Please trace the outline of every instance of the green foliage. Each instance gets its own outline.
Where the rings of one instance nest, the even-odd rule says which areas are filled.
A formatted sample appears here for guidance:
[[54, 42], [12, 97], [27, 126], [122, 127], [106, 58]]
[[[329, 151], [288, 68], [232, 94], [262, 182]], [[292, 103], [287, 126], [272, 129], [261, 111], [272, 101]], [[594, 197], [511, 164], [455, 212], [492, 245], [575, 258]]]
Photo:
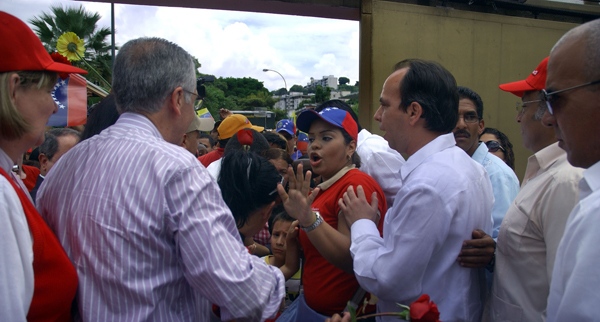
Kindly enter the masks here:
[[310, 99], [301, 101], [296, 109], [296, 111], [297, 111], [301, 110], [305, 108], [305, 104], [315, 103], [315, 96], [312, 96]]
[[339, 85], [345, 85], [350, 83], [350, 79], [346, 77], [341, 77], [338, 79]]
[[288, 117], [286, 111], [281, 109], [270, 109], [268, 110], [275, 113], [275, 123], [283, 119], [287, 119]]
[[277, 90], [272, 93], [273, 95], [277, 95], [279, 96], [288, 94], [288, 92], [285, 88], [281, 88]]
[[326, 101], [330, 99], [331, 88], [330, 87], [326, 87], [325, 90], [322, 86], [318, 85], [316, 86], [315, 95], [315, 102], [317, 103], [321, 103]]
[[235, 101], [231, 98], [225, 96], [222, 90], [221, 90], [215, 86], [208, 85], [205, 85], [206, 89], [206, 96], [204, 99], [204, 103], [203, 107], [207, 108], [215, 120], [219, 119], [218, 115], [221, 108], [232, 110], [238, 110], [237, 105]]
[[259, 107], [265, 107], [269, 109], [273, 108], [276, 101], [272, 97], [269, 93], [261, 92], [256, 93], [258, 94], [251, 94], [246, 97], [242, 99], [238, 99], [238, 105], [241, 110], [255, 110]]
[[357, 86], [343, 85], [339, 85], [338, 87], [338, 91], [351, 91], [349, 92], [354, 93], [358, 92], [358, 88]]
[[218, 79], [223, 81], [227, 84], [227, 88], [224, 92], [225, 96], [235, 96], [241, 98], [247, 97], [252, 94], [258, 95], [259, 91], [267, 94], [270, 92], [264, 86], [262, 82], [261, 82], [256, 79], [244, 77], [245, 78], [235, 78], [231, 77], [223, 78]]
[[[47, 51], [50, 53], [56, 52], [56, 45], [60, 36], [66, 32], [73, 32], [80, 38], [84, 40], [86, 49], [84, 59], [92, 66], [109, 82], [111, 82], [112, 66], [110, 51], [111, 47], [107, 37], [111, 35], [111, 30], [106, 27], [98, 28], [96, 24], [101, 18], [100, 14], [88, 11], [81, 5], [78, 7], [69, 7], [63, 8], [62, 5], [56, 5], [51, 7], [50, 13], [43, 12], [29, 21], [34, 27], [33, 29], [40, 39]], [[93, 73], [88, 73], [85, 77], [89, 80], [96, 83], [100, 83], [100, 79]], [[89, 69], [82, 61], [74, 61], [71, 63], [75, 66], [89, 71]]]
[[303, 86], [299, 85], [296, 84], [291, 87], [289, 91], [292, 92], [302, 92], [304, 93], [306, 91]]
[[202, 76], [202, 75], [198, 70], [201, 66], [201, 64], [195, 56], [192, 56], [194, 62], [195, 68], [196, 79], [197, 78]]
[[357, 87], [359, 87], [359, 81], [356, 81], [354, 86]]

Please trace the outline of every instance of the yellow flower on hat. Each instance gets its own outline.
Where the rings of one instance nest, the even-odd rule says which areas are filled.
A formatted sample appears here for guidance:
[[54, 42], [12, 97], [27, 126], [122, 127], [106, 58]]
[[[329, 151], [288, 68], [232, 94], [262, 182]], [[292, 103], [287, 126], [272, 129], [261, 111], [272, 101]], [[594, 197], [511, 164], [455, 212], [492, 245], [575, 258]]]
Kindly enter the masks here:
[[84, 44], [84, 40], [79, 38], [74, 32], [67, 32], [60, 36], [57, 42], [57, 49], [60, 54], [68, 59], [69, 61], [80, 60], [80, 57], [84, 55], [85, 49]]

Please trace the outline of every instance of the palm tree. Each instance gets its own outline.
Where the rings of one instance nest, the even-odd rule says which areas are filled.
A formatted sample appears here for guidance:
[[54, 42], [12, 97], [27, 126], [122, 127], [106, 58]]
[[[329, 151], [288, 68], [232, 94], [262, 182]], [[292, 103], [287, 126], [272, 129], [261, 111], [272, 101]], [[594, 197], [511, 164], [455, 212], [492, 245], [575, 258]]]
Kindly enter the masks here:
[[[106, 79], [110, 82], [112, 70], [110, 52], [111, 46], [106, 40], [111, 33], [110, 29], [106, 27], [98, 29], [96, 24], [101, 18], [100, 14], [87, 11], [81, 4], [79, 8], [73, 7], [63, 8], [61, 5], [51, 7], [51, 13], [42, 12], [42, 14], [28, 21], [34, 26], [34, 30], [49, 53], [55, 52], [58, 39], [64, 32], [74, 32], [80, 38], [84, 40], [86, 49], [85, 56], [86, 61], [91, 65]], [[96, 83], [101, 82], [94, 73], [90, 73], [85, 76], [90, 80]], [[81, 62], [74, 61], [73, 64], [83, 69], [88, 70], [88, 68]]]

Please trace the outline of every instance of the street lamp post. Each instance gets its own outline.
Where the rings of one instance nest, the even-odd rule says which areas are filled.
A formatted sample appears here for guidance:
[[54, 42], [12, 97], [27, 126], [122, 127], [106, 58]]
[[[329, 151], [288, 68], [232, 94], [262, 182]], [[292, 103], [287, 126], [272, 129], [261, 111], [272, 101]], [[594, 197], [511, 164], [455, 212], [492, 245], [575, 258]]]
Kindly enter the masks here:
[[[271, 71], [276, 73], [280, 75], [284, 82], [284, 85], [287, 93], [287, 84], [285, 80], [285, 79], [282, 74], [275, 70], [263, 68], [263, 72], [266, 72]], [[290, 114], [289, 113], [287, 106], [287, 98], [286, 96], [285, 103], [285, 107], [286, 113]]]

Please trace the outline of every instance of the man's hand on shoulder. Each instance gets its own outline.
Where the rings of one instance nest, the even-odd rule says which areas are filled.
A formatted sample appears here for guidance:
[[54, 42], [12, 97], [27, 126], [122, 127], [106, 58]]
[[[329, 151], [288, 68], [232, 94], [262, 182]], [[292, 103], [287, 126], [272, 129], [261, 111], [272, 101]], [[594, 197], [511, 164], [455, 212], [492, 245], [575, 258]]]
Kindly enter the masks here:
[[472, 235], [473, 239], [464, 241], [463, 246], [457, 260], [461, 266], [469, 268], [484, 268], [493, 260], [495, 249], [495, 242], [492, 237], [486, 234], [483, 230], [478, 229], [473, 231]]
[[350, 228], [355, 221], [362, 219], [368, 219], [374, 221], [376, 225], [378, 224], [380, 217], [378, 210], [378, 204], [377, 193], [373, 192], [371, 199], [371, 204], [368, 203], [365, 194], [363, 187], [359, 185], [357, 188], [355, 193], [353, 186], [349, 186], [347, 190], [339, 200], [338, 203], [343, 213], [349, 228]]

